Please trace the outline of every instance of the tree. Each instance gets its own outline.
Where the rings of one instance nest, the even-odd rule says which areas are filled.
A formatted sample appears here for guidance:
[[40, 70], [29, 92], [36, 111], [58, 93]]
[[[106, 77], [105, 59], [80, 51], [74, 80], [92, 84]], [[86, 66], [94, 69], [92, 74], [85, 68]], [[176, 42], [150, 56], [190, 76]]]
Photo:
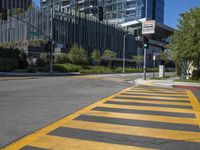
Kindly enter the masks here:
[[91, 55], [92, 60], [96, 62], [97, 65], [99, 65], [101, 60], [101, 56], [100, 52], [96, 49], [94, 49]]
[[79, 65], [83, 64], [87, 64], [88, 60], [87, 54], [85, 50], [86, 49], [84, 49], [80, 47], [80, 48], [76, 45], [74, 45], [70, 50], [70, 51], [67, 55], [69, 60], [74, 64], [78, 64]]
[[138, 56], [133, 56], [133, 61], [135, 61], [138, 65], [140, 69], [141, 67], [141, 65], [144, 60], [144, 56], [136, 55]]
[[112, 65], [112, 59], [116, 58], [117, 54], [116, 52], [112, 51], [107, 49], [107, 50], [104, 51], [103, 56], [104, 59], [108, 60], [108, 65], [111, 69]]
[[[179, 21], [178, 28], [171, 37], [171, 43], [166, 47], [168, 48], [172, 51], [173, 57], [173, 58], [176, 62], [175, 63], [180, 65], [182, 70], [182, 74], [186, 74], [182, 77], [186, 78], [186, 76], [188, 73], [191, 66], [196, 66], [199, 71], [200, 67], [199, 69], [200, 55], [200, 11], [200, 7], [190, 9], [187, 13], [181, 15], [181, 17]], [[177, 62], [178, 60], [178, 64]]]
[[160, 59], [162, 61], [162, 65], [164, 65], [168, 63], [172, 60], [172, 58], [170, 50], [166, 49], [166, 50], [160, 52], [157, 57], [159, 61]]

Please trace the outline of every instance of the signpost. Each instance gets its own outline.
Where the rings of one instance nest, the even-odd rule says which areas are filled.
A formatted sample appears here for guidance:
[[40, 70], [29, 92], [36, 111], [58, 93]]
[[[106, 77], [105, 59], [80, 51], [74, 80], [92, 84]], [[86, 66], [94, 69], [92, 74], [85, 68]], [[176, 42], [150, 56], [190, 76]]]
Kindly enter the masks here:
[[[148, 21], [142, 22], [142, 34], [145, 35], [154, 34], [155, 32], [155, 21], [151, 20], [152, 21]], [[144, 72], [143, 79], [146, 80], [146, 55], [149, 43], [149, 40], [147, 36], [144, 36], [143, 41], [144, 39], [144, 65], [143, 69], [144, 67]]]
[[155, 21], [146, 21], [142, 23], [142, 33], [143, 35], [148, 34], [154, 34], [155, 32]]
[[156, 56], [154, 52], [153, 57], [153, 79], [155, 76], [155, 66]]

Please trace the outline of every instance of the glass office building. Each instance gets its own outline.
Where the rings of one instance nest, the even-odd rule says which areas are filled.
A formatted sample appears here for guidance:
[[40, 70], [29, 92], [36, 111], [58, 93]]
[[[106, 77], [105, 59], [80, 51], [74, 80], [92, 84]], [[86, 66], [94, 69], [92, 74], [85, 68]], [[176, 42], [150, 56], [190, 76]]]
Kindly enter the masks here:
[[[105, 12], [107, 12], [106, 18], [107, 17], [112, 22], [117, 22], [121, 23], [129, 21], [135, 18], [135, 19], [146, 18], [155, 20], [158, 22], [163, 23], [164, 21], [164, 0], [104, 0], [104, 4]], [[128, 17], [122, 14], [125, 14], [131, 16], [129, 17]], [[118, 12], [116, 13], [108, 13], [110, 12]]]
[[32, 0], [0, 0], [0, 9], [5, 8], [10, 9], [8, 10], [18, 9], [16, 8], [26, 9], [32, 4]]
[[97, 7], [95, 7], [99, 5], [98, 0], [41, 0], [41, 7], [44, 9], [48, 9], [52, 8], [52, 3], [54, 3], [54, 7], [60, 7], [61, 9], [65, 9], [65, 11], [76, 10], [89, 14], [89, 13], [94, 14], [98, 13], [97, 12]]

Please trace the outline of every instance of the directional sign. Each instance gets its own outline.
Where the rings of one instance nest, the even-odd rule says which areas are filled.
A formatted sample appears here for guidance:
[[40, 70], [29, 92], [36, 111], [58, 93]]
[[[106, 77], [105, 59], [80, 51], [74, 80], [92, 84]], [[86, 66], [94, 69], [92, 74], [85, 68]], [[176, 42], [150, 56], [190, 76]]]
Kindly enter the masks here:
[[146, 21], [142, 23], [142, 32], [143, 36], [145, 34], [154, 34], [155, 32], [155, 21]]
[[28, 34], [34, 36], [38, 36], [38, 33], [36, 32], [28, 32]]

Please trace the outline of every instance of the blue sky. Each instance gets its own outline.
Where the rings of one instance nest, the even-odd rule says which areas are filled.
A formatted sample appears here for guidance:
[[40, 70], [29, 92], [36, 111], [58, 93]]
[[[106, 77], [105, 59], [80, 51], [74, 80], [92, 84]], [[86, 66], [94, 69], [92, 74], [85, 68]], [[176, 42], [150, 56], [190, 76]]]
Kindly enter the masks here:
[[[199, 6], [200, 8], [200, 0], [165, 0], [165, 24], [175, 28], [177, 24], [179, 16], [179, 14], [180, 14], [187, 11], [188, 10], [192, 7]], [[36, 3], [39, 4], [39, 1], [41, 0], [35, 0]]]

